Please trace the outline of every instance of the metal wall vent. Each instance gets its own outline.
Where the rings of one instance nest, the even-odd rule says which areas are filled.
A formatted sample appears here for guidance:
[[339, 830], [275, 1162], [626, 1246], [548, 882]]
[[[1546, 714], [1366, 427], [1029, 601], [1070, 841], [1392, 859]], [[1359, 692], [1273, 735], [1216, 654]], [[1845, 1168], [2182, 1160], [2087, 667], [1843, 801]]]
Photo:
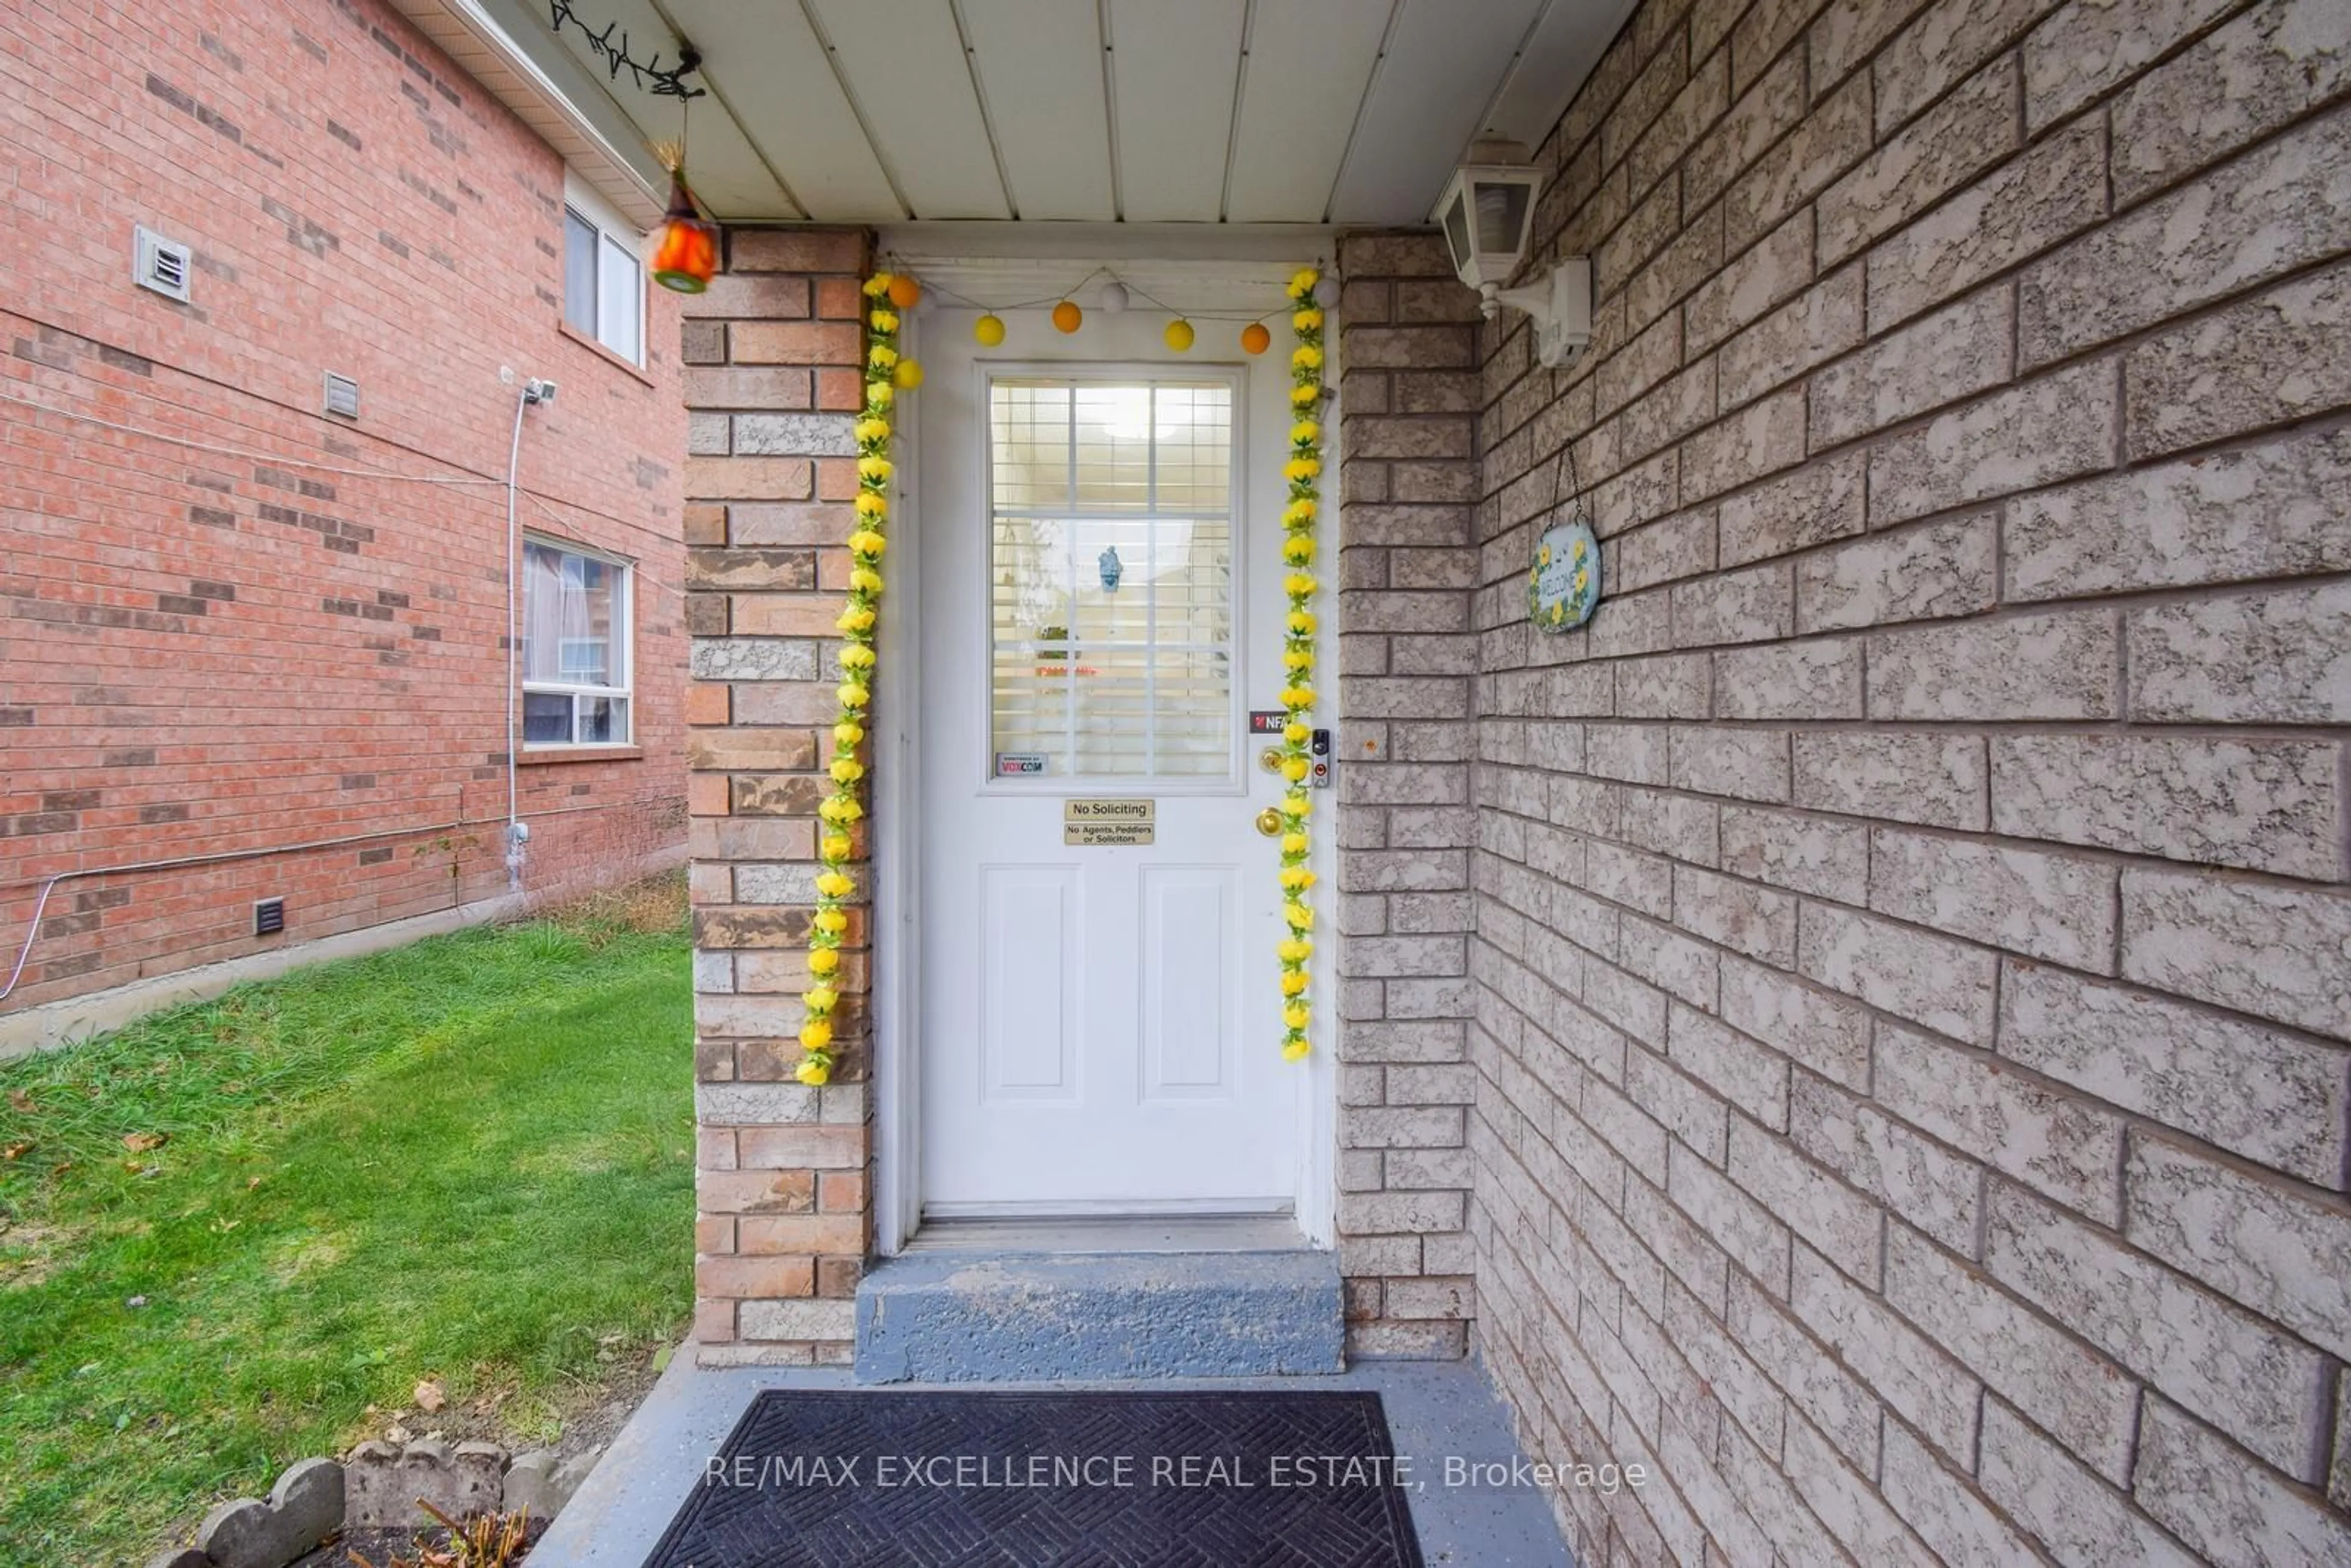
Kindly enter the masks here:
[[180, 302], [189, 302], [193, 267], [191, 248], [140, 225], [135, 227], [134, 283]]
[[329, 371], [324, 376], [324, 411], [329, 414], [357, 419], [360, 410], [360, 386], [354, 378]]
[[280, 896], [256, 901], [254, 907], [254, 930], [256, 937], [282, 933], [285, 928], [285, 900]]

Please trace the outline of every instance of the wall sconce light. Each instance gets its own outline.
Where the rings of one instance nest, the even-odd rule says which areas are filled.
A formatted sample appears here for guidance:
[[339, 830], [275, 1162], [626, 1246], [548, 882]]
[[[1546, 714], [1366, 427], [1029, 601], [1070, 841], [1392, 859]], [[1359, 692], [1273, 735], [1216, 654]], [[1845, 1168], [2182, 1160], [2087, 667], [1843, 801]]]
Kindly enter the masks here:
[[1502, 286], [1527, 256], [1536, 201], [1544, 179], [1516, 143], [1481, 141], [1471, 148], [1472, 162], [1458, 166], [1431, 216], [1444, 233], [1458, 277], [1480, 293], [1483, 314], [1491, 320], [1505, 304], [1528, 315], [1534, 323], [1536, 359], [1547, 368], [1570, 363], [1589, 345], [1591, 308], [1590, 258], [1569, 257], [1532, 284], [1510, 289]]

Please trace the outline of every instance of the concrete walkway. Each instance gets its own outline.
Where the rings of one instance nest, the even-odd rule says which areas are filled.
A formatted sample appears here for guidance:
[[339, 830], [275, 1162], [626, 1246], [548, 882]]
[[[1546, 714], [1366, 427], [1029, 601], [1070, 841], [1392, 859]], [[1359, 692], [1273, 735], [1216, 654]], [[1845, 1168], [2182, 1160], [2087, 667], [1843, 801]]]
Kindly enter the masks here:
[[[1544, 1494], [1531, 1485], [1488, 1484], [1447, 1484], [1447, 1458], [1507, 1466], [1520, 1455], [1504, 1409], [1478, 1368], [1469, 1363], [1370, 1362], [1329, 1377], [1201, 1382], [1156, 1380], [1142, 1385], [1056, 1384], [1061, 1389], [1102, 1387], [1375, 1390], [1382, 1396], [1397, 1455], [1410, 1458], [1416, 1484], [1408, 1500], [1429, 1568], [1467, 1564], [1478, 1568], [1572, 1568]], [[755, 1394], [766, 1388], [854, 1388], [847, 1369], [695, 1369], [690, 1346], [684, 1347], [530, 1558], [531, 1568], [639, 1568]], [[901, 1384], [876, 1392], [879, 1397], [926, 1385]]]

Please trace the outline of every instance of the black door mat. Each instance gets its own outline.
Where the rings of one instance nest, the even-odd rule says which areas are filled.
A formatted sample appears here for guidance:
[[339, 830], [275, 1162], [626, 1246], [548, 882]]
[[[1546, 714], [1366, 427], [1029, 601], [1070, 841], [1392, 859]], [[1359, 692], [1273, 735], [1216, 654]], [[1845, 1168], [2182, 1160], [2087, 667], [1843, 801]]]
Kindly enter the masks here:
[[644, 1568], [1423, 1568], [1423, 1563], [1378, 1394], [1370, 1392], [919, 1392], [776, 1390], [760, 1393], [705, 1470]]

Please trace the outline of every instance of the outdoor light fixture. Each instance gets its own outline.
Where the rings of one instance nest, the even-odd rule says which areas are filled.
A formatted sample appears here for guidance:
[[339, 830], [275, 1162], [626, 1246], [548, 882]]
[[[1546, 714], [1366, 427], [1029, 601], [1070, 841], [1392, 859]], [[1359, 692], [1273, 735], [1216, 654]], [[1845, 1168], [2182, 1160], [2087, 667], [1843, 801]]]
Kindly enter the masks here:
[[1547, 368], [1569, 363], [1587, 346], [1590, 336], [1590, 266], [1588, 257], [1569, 257], [1535, 283], [1514, 288], [1501, 287], [1527, 256], [1535, 206], [1544, 178], [1516, 143], [1481, 141], [1471, 148], [1472, 162], [1458, 166], [1432, 215], [1444, 233], [1457, 276], [1480, 293], [1482, 312], [1490, 320], [1505, 304], [1528, 315], [1534, 323], [1536, 359]]

